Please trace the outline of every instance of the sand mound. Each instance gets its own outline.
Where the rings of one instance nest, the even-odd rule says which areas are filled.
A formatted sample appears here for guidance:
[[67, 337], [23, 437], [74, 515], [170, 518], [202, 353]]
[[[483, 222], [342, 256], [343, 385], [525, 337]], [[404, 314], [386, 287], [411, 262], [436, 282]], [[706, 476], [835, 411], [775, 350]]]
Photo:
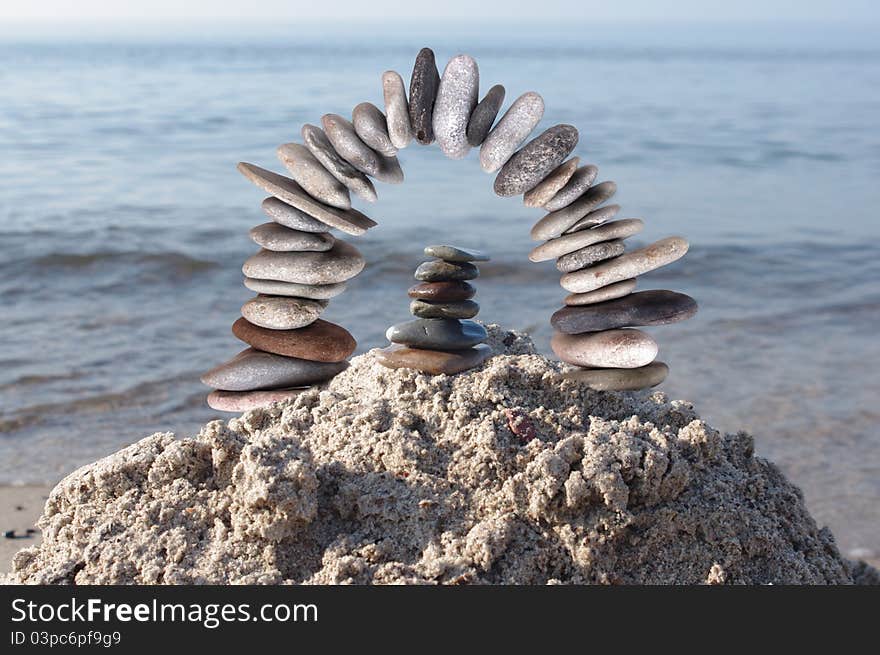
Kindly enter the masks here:
[[17, 554], [10, 581], [30, 583], [840, 583], [876, 580], [876, 571], [842, 560], [828, 529], [819, 530], [805, 508], [801, 494], [773, 465], [755, 456], [750, 435], [722, 435], [702, 422], [688, 403], [667, 401], [663, 394], [596, 393], [576, 383], [554, 379], [561, 366], [535, 354], [529, 338], [489, 326], [496, 355], [482, 369], [454, 377], [431, 377], [379, 367], [370, 354], [359, 357], [324, 390], [310, 392], [290, 403], [248, 413], [227, 423], [211, 422], [194, 438], [177, 440], [170, 434], [156, 434], [70, 475], [53, 490], [40, 523], [44, 543]]

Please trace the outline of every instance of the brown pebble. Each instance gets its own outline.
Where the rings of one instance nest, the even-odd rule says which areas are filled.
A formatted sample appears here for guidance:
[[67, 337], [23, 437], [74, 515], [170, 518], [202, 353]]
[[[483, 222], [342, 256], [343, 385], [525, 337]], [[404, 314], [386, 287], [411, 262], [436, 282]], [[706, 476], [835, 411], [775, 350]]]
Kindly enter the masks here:
[[413, 286], [407, 291], [410, 298], [439, 302], [455, 302], [467, 300], [471, 298], [475, 295], [476, 291], [475, 287], [468, 283], [463, 281], [443, 281], [439, 282], [424, 282]]
[[492, 353], [491, 348], [483, 343], [471, 348], [461, 350], [439, 351], [421, 349], [395, 344], [384, 349], [376, 350], [376, 356], [379, 363], [389, 368], [409, 368], [433, 375], [440, 374], [452, 375], [481, 365]]
[[241, 392], [216, 390], [210, 393], [207, 398], [208, 405], [216, 411], [235, 412], [242, 412], [266, 406], [275, 403], [293, 399], [309, 389], [307, 388], [294, 388], [290, 389], [283, 389], [248, 391]]
[[527, 443], [537, 437], [537, 433], [530, 417], [521, 410], [506, 408], [504, 411], [511, 432], [521, 438], [523, 443]]
[[339, 362], [350, 356], [356, 347], [356, 341], [350, 333], [339, 325], [320, 319], [303, 328], [287, 330], [268, 329], [255, 325], [244, 318], [240, 318], [232, 325], [232, 332], [239, 339], [257, 349], [274, 354], [321, 362]]

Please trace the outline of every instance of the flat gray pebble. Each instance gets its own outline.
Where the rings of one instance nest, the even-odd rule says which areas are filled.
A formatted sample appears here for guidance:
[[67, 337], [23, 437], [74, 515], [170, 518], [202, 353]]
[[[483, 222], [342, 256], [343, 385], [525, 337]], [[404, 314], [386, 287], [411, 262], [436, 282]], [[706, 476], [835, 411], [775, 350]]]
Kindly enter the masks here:
[[452, 350], [469, 348], [485, 341], [488, 335], [484, 327], [478, 323], [468, 320], [440, 319], [417, 319], [391, 326], [385, 334], [389, 341], [414, 347], [427, 349]]
[[346, 281], [360, 273], [365, 264], [364, 258], [355, 247], [338, 239], [331, 250], [324, 252], [275, 252], [263, 250], [252, 256], [244, 263], [242, 270], [245, 277], [313, 285], [333, 284]]
[[389, 137], [393, 145], [399, 149], [405, 148], [412, 140], [413, 134], [410, 122], [409, 110], [404, 82], [401, 76], [396, 71], [387, 71], [382, 75], [383, 93]]
[[284, 202], [273, 196], [267, 198], [262, 201], [261, 207], [265, 214], [278, 224], [299, 231], [314, 233], [325, 233], [329, 226], [306, 213]]
[[541, 182], [523, 196], [523, 202], [525, 206], [537, 208], [541, 207], [555, 195], [560, 189], [564, 187], [576, 170], [580, 161], [579, 157], [574, 157], [561, 164], [547, 175]]
[[[519, 146], [526, 140], [543, 116], [545, 106], [542, 96], [534, 92], [527, 92], [518, 97], [511, 105], [488, 135], [480, 148], [480, 162], [483, 170], [490, 173], [500, 170], [504, 165], [514, 154]], [[555, 168], [555, 163], [547, 172]]]
[[318, 300], [294, 297], [259, 295], [244, 304], [241, 309], [242, 316], [254, 325], [274, 330], [286, 330], [302, 328], [315, 322], [319, 317], [328, 304], [328, 300]]
[[361, 172], [375, 177], [380, 170], [380, 155], [364, 143], [358, 136], [351, 122], [336, 114], [326, 114], [321, 118], [324, 131], [336, 152], [357, 169]]
[[567, 306], [555, 312], [551, 318], [551, 324], [556, 330], [568, 334], [576, 334], [588, 332], [596, 332], [624, 327], [665, 325], [685, 320], [695, 315], [698, 309], [696, 301], [688, 295], [666, 290], [650, 290], [630, 294], [620, 298], [599, 303], [582, 306]]
[[604, 224], [590, 229], [586, 229], [550, 240], [534, 248], [529, 255], [529, 259], [534, 262], [546, 261], [563, 256], [594, 244], [615, 239], [624, 239], [640, 232], [644, 226], [644, 222], [639, 219], [624, 219]]
[[335, 241], [334, 237], [326, 232], [317, 233], [294, 230], [274, 222], [257, 225], [249, 231], [249, 235], [255, 243], [268, 250], [277, 251], [326, 251], [331, 249]]
[[206, 386], [225, 391], [249, 391], [253, 390], [304, 386], [328, 380], [349, 366], [346, 361], [334, 363], [318, 362], [272, 354], [254, 349], [249, 347], [232, 359], [216, 367], [202, 376], [201, 380]]
[[527, 192], [539, 183], [571, 153], [578, 141], [578, 131], [574, 126], [562, 124], [549, 128], [528, 143], [505, 163], [496, 177], [493, 187], [496, 194], [505, 197]]
[[321, 285], [304, 284], [246, 277], [244, 281], [245, 287], [259, 294], [296, 297], [324, 300], [338, 296], [346, 290], [345, 282]]
[[598, 174], [598, 168], [592, 164], [581, 167], [577, 170], [567, 184], [554, 195], [543, 207], [548, 211], [555, 211], [568, 206], [583, 195], [588, 190], [595, 180]]
[[551, 239], [561, 235], [600, 205], [612, 197], [616, 191], [616, 184], [610, 180], [591, 187], [579, 198], [568, 206], [556, 211], [548, 213], [534, 225], [531, 231], [531, 238], [537, 241]]
[[329, 172], [315, 157], [308, 148], [301, 144], [293, 143], [287, 143], [278, 147], [276, 152], [279, 159], [290, 173], [292, 178], [310, 195], [317, 200], [326, 204], [343, 209], [348, 209], [352, 206], [348, 189]]
[[462, 262], [485, 261], [490, 261], [490, 256], [485, 252], [473, 249], [468, 249], [450, 245], [429, 245], [424, 248], [424, 254], [431, 257], [435, 257], [450, 262]]
[[609, 259], [623, 254], [625, 248], [624, 241], [618, 240], [607, 241], [592, 245], [562, 256], [556, 262], [557, 269], [561, 272], [566, 273], [582, 269], [595, 263]]
[[479, 274], [478, 268], [472, 264], [467, 262], [451, 262], [440, 260], [435, 260], [424, 262], [415, 270], [415, 279], [426, 282], [451, 281], [463, 281], [477, 278]]
[[364, 102], [357, 105], [352, 112], [352, 123], [357, 134], [365, 144], [383, 156], [395, 156], [398, 150], [391, 141], [389, 134], [385, 115], [374, 105], [368, 102]]
[[466, 133], [468, 142], [472, 147], [480, 146], [488, 135], [503, 103], [506, 91], [503, 85], [497, 84], [492, 86], [473, 111], [469, 119]]
[[455, 302], [432, 302], [416, 299], [410, 302], [410, 312], [414, 315], [420, 318], [437, 318], [466, 319], [471, 318], [477, 315], [479, 311], [479, 304], [474, 301], [470, 300]]

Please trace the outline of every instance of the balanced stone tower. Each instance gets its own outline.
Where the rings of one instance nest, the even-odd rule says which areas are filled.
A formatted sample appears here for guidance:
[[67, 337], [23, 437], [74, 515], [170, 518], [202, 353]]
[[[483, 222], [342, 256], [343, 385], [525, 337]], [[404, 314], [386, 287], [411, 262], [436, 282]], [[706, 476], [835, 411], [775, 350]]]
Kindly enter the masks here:
[[432, 245], [424, 249], [425, 255], [436, 258], [422, 263], [415, 272], [415, 278], [421, 282], [410, 288], [408, 293], [411, 299], [410, 310], [417, 319], [394, 325], [385, 334], [393, 345], [378, 352], [378, 362], [389, 368], [411, 368], [430, 374], [454, 374], [476, 367], [491, 355], [491, 349], [483, 343], [487, 337], [486, 328], [471, 319], [477, 315], [480, 306], [472, 300], [476, 290], [468, 281], [476, 278], [480, 273], [474, 261], [488, 261], [489, 257], [482, 252], [446, 245]]

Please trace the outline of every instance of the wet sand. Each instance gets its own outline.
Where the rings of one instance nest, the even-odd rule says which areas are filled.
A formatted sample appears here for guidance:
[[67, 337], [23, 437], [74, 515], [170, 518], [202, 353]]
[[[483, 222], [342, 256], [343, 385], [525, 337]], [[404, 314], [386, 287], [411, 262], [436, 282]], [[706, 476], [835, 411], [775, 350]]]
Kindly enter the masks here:
[[[13, 555], [21, 549], [30, 546], [34, 546], [40, 544], [40, 535], [38, 531], [27, 536], [27, 529], [35, 529], [35, 523], [41, 514], [50, 489], [46, 486], [0, 486], [0, 575], [11, 571], [11, 563]], [[16, 538], [8, 538], [1, 536], [10, 530], [14, 530]]]

